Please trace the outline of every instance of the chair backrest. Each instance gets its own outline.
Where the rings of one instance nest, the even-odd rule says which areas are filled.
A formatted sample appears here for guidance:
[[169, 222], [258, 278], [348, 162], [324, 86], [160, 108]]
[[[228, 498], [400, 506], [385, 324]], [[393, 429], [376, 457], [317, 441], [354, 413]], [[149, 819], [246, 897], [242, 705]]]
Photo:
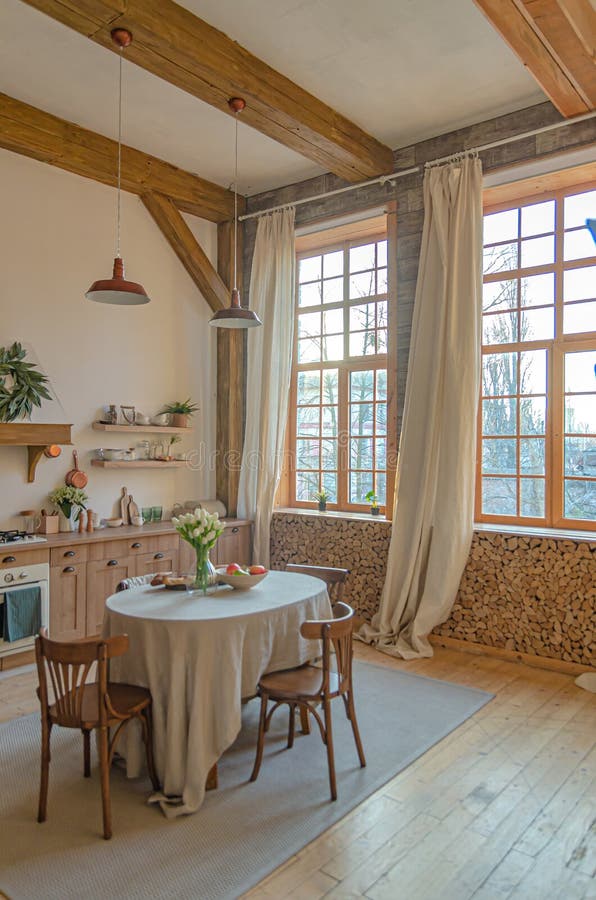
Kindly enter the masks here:
[[120, 581], [116, 588], [116, 592], [120, 592], [130, 588], [142, 586], [149, 584], [156, 577], [155, 573], [145, 575], [129, 577]]
[[301, 624], [300, 633], [306, 639], [314, 640], [318, 639], [322, 641], [323, 691], [328, 687], [330, 667], [330, 650], [332, 644], [335, 651], [336, 663], [340, 691], [350, 689], [351, 685], [352, 661], [353, 648], [352, 641], [353, 619], [354, 613], [352, 608], [344, 602], [337, 602], [333, 608], [334, 618], [329, 620], [309, 620]]
[[48, 673], [54, 697], [56, 719], [58, 724], [70, 727], [79, 727], [82, 720], [82, 706], [85, 686], [93, 666], [97, 663], [98, 703], [101, 723], [107, 721], [105, 701], [108, 680], [107, 669], [109, 659], [123, 654], [128, 650], [129, 640], [127, 635], [117, 635], [110, 638], [89, 638], [66, 642], [54, 641], [48, 638], [46, 629], [42, 627], [35, 642], [36, 659], [39, 682], [39, 697], [44, 715], [50, 703], [48, 689]]
[[328, 567], [288, 563], [286, 566], [286, 571], [295, 572], [310, 575], [317, 577], [326, 582], [329, 596], [332, 604], [343, 601], [345, 583], [349, 574], [349, 570], [341, 568]]

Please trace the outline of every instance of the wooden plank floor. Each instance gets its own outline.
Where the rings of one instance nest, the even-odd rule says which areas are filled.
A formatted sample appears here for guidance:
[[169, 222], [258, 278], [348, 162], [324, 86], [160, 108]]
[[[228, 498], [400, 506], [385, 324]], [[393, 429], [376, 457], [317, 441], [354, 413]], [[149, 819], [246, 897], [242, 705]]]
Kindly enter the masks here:
[[[251, 900], [338, 898], [342, 900], [365, 897], [375, 900], [505, 900], [581, 900], [596, 897], [596, 696], [574, 686], [573, 677], [490, 658], [435, 647], [434, 659], [404, 663], [357, 644], [357, 658], [495, 692], [495, 699], [286, 863], [245, 896]], [[0, 722], [36, 711], [35, 673], [28, 672], [0, 679]]]

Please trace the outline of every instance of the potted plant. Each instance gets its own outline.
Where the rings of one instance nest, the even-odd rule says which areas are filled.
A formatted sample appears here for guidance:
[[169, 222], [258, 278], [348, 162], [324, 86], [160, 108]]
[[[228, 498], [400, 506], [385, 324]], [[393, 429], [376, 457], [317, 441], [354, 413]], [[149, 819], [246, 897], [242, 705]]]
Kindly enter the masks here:
[[20, 419], [29, 419], [34, 406], [41, 407], [42, 399], [52, 399], [47, 386], [48, 378], [36, 369], [35, 364], [25, 361], [26, 352], [19, 342], [15, 342], [9, 347], [0, 347], [0, 422], [7, 423]]
[[88, 497], [83, 490], [72, 486], [61, 486], [49, 494], [49, 500], [58, 507], [60, 516], [59, 521], [59, 531], [71, 531], [75, 530], [75, 522], [85, 508], [88, 501]]
[[318, 503], [318, 511], [322, 512], [326, 511], [326, 505], [329, 498], [329, 494], [324, 488], [314, 494], [314, 498]]
[[365, 500], [369, 502], [370, 506], [370, 514], [378, 516], [380, 513], [380, 509], [377, 496], [374, 490], [370, 490], [365, 496]]
[[193, 402], [189, 398], [184, 401], [175, 401], [164, 406], [160, 414], [170, 414], [172, 418], [171, 423], [174, 427], [189, 427], [188, 422], [189, 418], [199, 409], [198, 405]]

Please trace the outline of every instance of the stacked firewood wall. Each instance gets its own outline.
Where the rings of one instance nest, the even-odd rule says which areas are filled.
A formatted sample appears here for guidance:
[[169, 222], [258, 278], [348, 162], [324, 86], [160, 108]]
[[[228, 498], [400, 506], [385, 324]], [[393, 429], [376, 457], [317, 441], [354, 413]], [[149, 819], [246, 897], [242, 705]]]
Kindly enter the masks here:
[[[449, 620], [433, 630], [435, 634], [484, 645], [590, 665], [595, 665], [596, 579], [596, 542], [487, 532], [474, 533], [469, 558]], [[271, 540], [271, 567], [281, 569], [289, 562], [337, 566], [350, 569], [346, 598], [359, 616], [369, 621], [377, 610], [385, 576], [391, 529], [389, 522], [334, 518], [329, 516], [277, 513], [273, 517]]]

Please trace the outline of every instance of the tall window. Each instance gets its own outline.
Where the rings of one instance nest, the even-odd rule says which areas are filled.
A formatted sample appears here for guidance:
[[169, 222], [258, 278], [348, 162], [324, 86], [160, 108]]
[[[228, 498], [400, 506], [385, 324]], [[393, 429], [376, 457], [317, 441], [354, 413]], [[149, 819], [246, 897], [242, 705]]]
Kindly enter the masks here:
[[594, 184], [574, 187], [484, 211], [483, 355], [476, 504], [476, 519], [490, 522], [596, 529], [596, 246], [584, 222], [596, 215], [596, 190]]
[[297, 265], [295, 348], [289, 434], [291, 448], [289, 472], [289, 501], [292, 506], [314, 507], [316, 493], [323, 490], [328, 494], [327, 506], [343, 510], [368, 510], [370, 502], [366, 495], [373, 491], [382, 509], [386, 504], [387, 482], [387, 368], [388, 353], [387, 240], [385, 232], [299, 253]]

